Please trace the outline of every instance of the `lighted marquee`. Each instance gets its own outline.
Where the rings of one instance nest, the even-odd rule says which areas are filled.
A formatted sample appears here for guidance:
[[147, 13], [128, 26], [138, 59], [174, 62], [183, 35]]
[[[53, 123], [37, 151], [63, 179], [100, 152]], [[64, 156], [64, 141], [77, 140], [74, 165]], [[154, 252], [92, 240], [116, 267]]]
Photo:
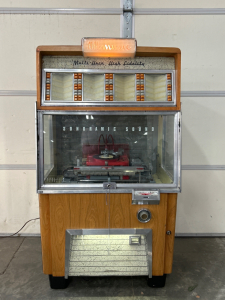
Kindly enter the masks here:
[[114, 39], [102, 38], [83, 38], [82, 41], [82, 46], [83, 56], [86, 57], [128, 57], [132, 58], [135, 56], [136, 48], [136, 40], [134, 39], [124, 39], [118, 38]]

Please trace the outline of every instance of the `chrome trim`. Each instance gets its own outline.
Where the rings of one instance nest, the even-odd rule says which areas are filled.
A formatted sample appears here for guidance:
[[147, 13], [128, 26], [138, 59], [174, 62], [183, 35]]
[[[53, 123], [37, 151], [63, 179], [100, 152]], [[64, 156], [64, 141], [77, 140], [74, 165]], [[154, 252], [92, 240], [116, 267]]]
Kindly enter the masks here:
[[[41, 102], [42, 106], [76, 106], [120, 106], [125, 107], [129, 106], [166, 107], [176, 106], [176, 91], [175, 74], [175, 70], [149, 70], [145, 69], [141, 70], [140, 69], [128, 70], [103, 69], [58, 69], [44, 68], [42, 71], [42, 95]], [[165, 75], [169, 73], [172, 75], [172, 89], [171, 93], [172, 97], [172, 101], [135, 101], [119, 101], [115, 101], [115, 87], [113, 81], [113, 93], [114, 101], [105, 101], [105, 82], [104, 85], [104, 101], [92, 101], [88, 100], [84, 101], [82, 96], [82, 101], [74, 101], [74, 98], [70, 101], [50, 100], [45, 100], [46, 76], [46, 72], [53, 73], [58, 73], [56, 72], [65, 73], [71, 73], [94, 74], [102, 74], [105, 76], [106, 73], [121, 74], [133, 74], [135, 77], [135, 97], [136, 95], [136, 78], [135, 74], [141, 73], [148, 74], [160, 74]], [[115, 81], [115, 75], [112, 80]], [[50, 87], [50, 94], [51, 92], [51, 88], [52, 84]], [[82, 86], [82, 92], [83, 90], [83, 84]]]
[[[75, 190], [78, 188], [97, 188], [102, 189], [103, 187], [103, 183], [95, 184], [93, 183], [92, 185], [91, 183], [87, 184], [68, 184], [64, 183], [66, 184], [43, 184], [41, 185], [41, 189], [50, 189], [54, 190], [56, 187], [59, 188], [64, 188], [69, 189], [71, 188]], [[145, 184], [137, 184], [137, 186], [135, 187], [142, 189], [160, 189], [160, 193], [161, 192], [161, 188], [167, 188], [171, 189], [172, 188], [176, 188], [176, 185], [174, 184], [152, 184], [149, 183]], [[130, 184], [117, 184], [117, 188], [119, 188], [124, 189], [122, 188], [129, 189], [132, 193], [132, 190], [134, 187], [131, 188], [132, 183], [128, 183]]]
[[139, 236], [129, 236], [129, 244], [132, 245], [141, 245], [141, 235]]
[[35, 167], [36, 171], [36, 193], [38, 190], [38, 176], [39, 172], [38, 155], [38, 127], [37, 110], [37, 102], [35, 102], [35, 146], [36, 162], [36, 169]]
[[[106, 191], [106, 190], [101, 189], [97, 188], [88, 188], [88, 190], [86, 186], [86, 190], [85, 188], [73, 188], [63, 189], [43, 188], [38, 190], [38, 193], [41, 194], [74, 194], [72, 193], [81, 194], [87, 194], [100, 193], [98, 194], [104, 193], [105, 195]], [[180, 188], [160, 188], [160, 193], [179, 193], [181, 192]], [[120, 193], [118, 194], [128, 193], [132, 193], [132, 189], [116, 189], [114, 190], [110, 190], [110, 194], [115, 194]]]
[[181, 192], [182, 186], [182, 113], [180, 112], [178, 116], [178, 124], [179, 128], [178, 129], [178, 158], [179, 156], [178, 164], [178, 168], [179, 172], [178, 177], [179, 175], [178, 180], [178, 185], [180, 189]]
[[[42, 80], [41, 87], [42, 85], [41, 96], [41, 103], [45, 101], [47, 100], [45, 100], [46, 90], [46, 73], [48, 73], [44, 71], [44, 68], [42, 71]], [[50, 85], [50, 89], [51, 90], [51, 87]], [[47, 101], [50, 102], [50, 100]], [[50, 91], [50, 93], [52, 92]]]
[[104, 100], [103, 100], [105, 103], [106, 99], [106, 87], [105, 89], [106, 83], [106, 74], [105, 73], [103, 74], [104, 78]]
[[181, 163], [180, 161], [181, 149], [180, 145], [181, 147], [180, 141], [181, 143], [181, 131], [179, 131], [179, 122], [181, 114], [179, 111], [175, 116], [174, 121], [174, 176], [173, 181], [175, 185], [179, 188], [180, 188], [180, 177], [181, 173], [180, 172], [180, 167]]
[[163, 75], [169, 73], [175, 73], [175, 70], [169, 70], [165, 69], [161, 70], [157, 70], [139, 69], [131, 69], [133, 70], [127, 69], [118, 69], [120, 70], [114, 69], [104, 69], [106, 68], [98, 69], [59, 69], [45, 68], [41, 71], [53, 73], [59, 72], [64, 73], [88, 73], [107, 74], [105, 73], [122, 74], [136, 74], [140, 73], [153, 74], [161, 74]]
[[[52, 73], [50, 76], [50, 100], [48, 102], [52, 101]], [[44, 80], [43, 79], [41, 80], [45, 82], [45, 88], [46, 86], [46, 76]], [[44, 99], [45, 102], [45, 95], [43, 99]]]
[[67, 111], [61, 110], [63, 111], [44, 110], [39, 110], [38, 112], [41, 114], [46, 115], [44, 114], [50, 115], [48, 114], [55, 115], [110, 115], [108, 114], [113, 115], [175, 115], [179, 113], [180, 112], [174, 111]]
[[152, 276], [152, 229], [149, 230], [151, 230], [147, 235], [146, 233], [146, 237], [147, 253], [148, 262], [149, 278], [153, 277]]
[[106, 191], [106, 189], [111, 191], [112, 189], [116, 189], [117, 187], [116, 182], [103, 182], [103, 189], [105, 189]]
[[103, 229], [69, 229], [65, 230], [71, 235], [109, 235], [107, 234], [113, 235], [122, 234], [126, 235], [131, 234], [147, 234], [152, 230], [150, 229], [129, 228], [128, 229], [124, 228], [120, 229], [116, 228], [112, 228], [110, 229], [106, 228]]
[[65, 252], [65, 278], [67, 279], [69, 275], [69, 260], [70, 248], [71, 236], [78, 235], [128, 235], [132, 235], [136, 234], [141, 235], [146, 235], [147, 254], [148, 268], [148, 275], [150, 279], [152, 276], [152, 229], [111, 229], [107, 228], [109, 229], [67, 229], [66, 231]]
[[39, 190], [40, 186], [43, 186], [44, 182], [44, 149], [43, 132], [43, 115], [40, 110], [39, 112], [38, 110], [38, 120], [39, 138], [39, 150], [38, 148], [39, 154], [39, 173], [38, 188]]
[[65, 237], [65, 277], [67, 280], [69, 273], [69, 263], [70, 249], [70, 245], [71, 235], [72, 235], [69, 230], [66, 230]]

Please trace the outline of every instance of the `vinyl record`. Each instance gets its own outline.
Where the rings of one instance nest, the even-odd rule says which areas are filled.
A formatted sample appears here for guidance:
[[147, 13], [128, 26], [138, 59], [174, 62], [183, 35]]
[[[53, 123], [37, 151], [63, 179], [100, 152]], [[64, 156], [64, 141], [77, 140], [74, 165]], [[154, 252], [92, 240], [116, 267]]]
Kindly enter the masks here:
[[93, 158], [103, 160], [107, 160], [118, 159], [118, 157], [112, 154], [107, 154], [109, 155], [103, 154], [101, 155], [94, 155]]

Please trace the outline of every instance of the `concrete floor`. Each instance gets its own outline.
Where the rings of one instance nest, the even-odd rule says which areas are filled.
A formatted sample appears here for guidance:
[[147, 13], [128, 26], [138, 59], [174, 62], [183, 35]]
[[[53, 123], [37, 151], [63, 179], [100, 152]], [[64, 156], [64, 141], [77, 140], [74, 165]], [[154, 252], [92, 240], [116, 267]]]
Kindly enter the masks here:
[[49, 286], [48, 277], [42, 273], [41, 248], [41, 242], [39, 237], [17, 237], [15, 238], [0, 238], [0, 300], [7, 300], [21, 299], [26, 300], [39, 299], [48, 300], [52, 299], [59, 300], [109, 299], [121, 300], [124, 299], [144, 300], [149, 299], [153, 300], [192, 299], [212, 300], [225, 299], [225, 238], [176, 238], [175, 243], [173, 273], [167, 277], [166, 287], [158, 289], [150, 288], [146, 285], [146, 277], [108, 277], [74, 278], [67, 289], [63, 290], [51, 290]]

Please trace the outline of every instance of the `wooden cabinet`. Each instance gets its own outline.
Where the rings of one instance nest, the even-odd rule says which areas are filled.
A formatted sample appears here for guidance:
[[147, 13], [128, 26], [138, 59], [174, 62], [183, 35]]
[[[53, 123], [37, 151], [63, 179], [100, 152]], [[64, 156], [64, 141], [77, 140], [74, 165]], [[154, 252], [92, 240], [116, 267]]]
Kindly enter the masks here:
[[[50, 275], [50, 283], [54, 282], [54, 278], [63, 278], [65, 274], [65, 243], [66, 229], [152, 229], [152, 277], [161, 277], [172, 272], [173, 252], [175, 229], [177, 194], [180, 190], [180, 113], [181, 106], [180, 99], [181, 53], [178, 48], [137, 47], [135, 59], [103, 59], [96, 63], [94, 59], [83, 58], [81, 46], [39, 46], [36, 53], [37, 61], [37, 77], [38, 143], [38, 185], [40, 213], [43, 266], [44, 273]], [[145, 140], [146, 152], [143, 156], [147, 163], [141, 162], [141, 168], [137, 167], [135, 180], [128, 186], [126, 181], [129, 177], [122, 173], [118, 175], [118, 171], [111, 174], [120, 186], [121, 191], [114, 193], [103, 192], [103, 187], [95, 177], [95, 169], [91, 174], [87, 174], [87, 169], [93, 167], [93, 160], [89, 159], [87, 153], [90, 148], [100, 152], [101, 143], [91, 143], [90, 138], [96, 125], [78, 125], [76, 122], [86, 124], [83, 120], [87, 113], [87, 118], [100, 115], [98, 122], [99, 141], [104, 130], [100, 118], [103, 114], [107, 118], [107, 113], [113, 115], [116, 121], [116, 115], [139, 115], [144, 123], [142, 116], [151, 115], [151, 120], [146, 118], [145, 123], [132, 125], [136, 121], [131, 120], [129, 126], [121, 122], [125, 128], [122, 139], [118, 134], [117, 150], [111, 148], [115, 146], [112, 140], [108, 150], [112, 150], [122, 157], [120, 166], [129, 167], [132, 172], [136, 162], [141, 161], [138, 155], [134, 156], [133, 164], [128, 159], [129, 155], [126, 131], [132, 134], [136, 127], [140, 135], [129, 143], [133, 145], [139, 140]], [[132, 204], [132, 190], [136, 188], [150, 190], [152, 186], [160, 192], [160, 204]], [[150, 100], [152, 79], [163, 73], [164, 78], [164, 100], [160, 102], [155, 94]], [[84, 91], [83, 84], [87, 86], [90, 80], [101, 85], [101, 101], [96, 97], [87, 96], [92, 92], [92, 88]], [[149, 222], [141, 223], [137, 218], [138, 211], [144, 208], [148, 209], [151, 213], [151, 218]], [[57, 94], [58, 89], [62, 88], [67, 80], [72, 86], [68, 102], [64, 89], [62, 100]], [[72, 148], [68, 150], [71, 160], [56, 161], [65, 152], [64, 143], [79, 150], [77, 155]], [[150, 180], [147, 175], [142, 183], [139, 174], [143, 165], [149, 173], [153, 169], [156, 175]], [[132, 81], [131, 101], [120, 87], [124, 84], [127, 88]], [[62, 77], [60, 85], [52, 90], [52, 78], [56, 80]], [[112, 133], [107, 129], [106, 141], [116, 130], [110, 122]], [[70, 115], [65, 126], [59, 116]], [[79, 131], [79, 126], [84, 132], [79, 133], [79, 148], [75, 133]], [[120, 152], [121, 146], [125, 147], [126, 161]], [[92, 174], [93, 181], [90, 186], [82, 182], [90, 180]], [[107, 172], [101, 172], [102, 183], [108, 180], [103, 178]], [[173, 160], [167, 151], [169, 146], [172, 150]], [[90, 141], [85, 145], [81, 143], [81, 138]], [[166, 130], [164, 135], [167, 124], [172, 126], [170, 131]], [[151, 168], [151, 158], [156, 166]], [[168, 141], [162, 141], [166, 133]], [[108, 167], [108, 161], [100, 166]], [[157, 135], [153, 136], [155, 130], [157, 126]], [[65, 75], [53, 75], [58, 72]], [[77, 115], [84, 115], [78, 120]], [[68, 171], [66, 178], [64, 170]], [[116, 87], [116, 80], [120, 81]], [[119, 126], [117, 132], [122, 130]], [[69, 134], [74, 130], [74, 135]], [[95, 187], [95, 179], [98, 183]]]
[[[172, 269], [174, 237], [175, 233], [176, 206], [177, 194], [161, 194], [160, 205], [131, 205], [131, 194], [110, 194], [110, 204], [106, 202], [106, 198], [105, 194], [50, 194], [48, 195], [39, 195], [41, 226], [42, 249], [43, 257], [43, 270], [45, 274], [51, 274], [54, 276], [64, 276], [65, 272], [65, 235], [66, 229], [82, 229], [113, 228], [151, 228], [153, 235], [152, 247], [153, 263], [152, 272], [153, 276], [160, 276], [171, 273]], [[148, 208], [152, 215], [150, 222], [144, 224], [139, 222], [137, 218], [137, 213], [140, 208]], [[169, 236], [166, 231], [170, 232]]]

